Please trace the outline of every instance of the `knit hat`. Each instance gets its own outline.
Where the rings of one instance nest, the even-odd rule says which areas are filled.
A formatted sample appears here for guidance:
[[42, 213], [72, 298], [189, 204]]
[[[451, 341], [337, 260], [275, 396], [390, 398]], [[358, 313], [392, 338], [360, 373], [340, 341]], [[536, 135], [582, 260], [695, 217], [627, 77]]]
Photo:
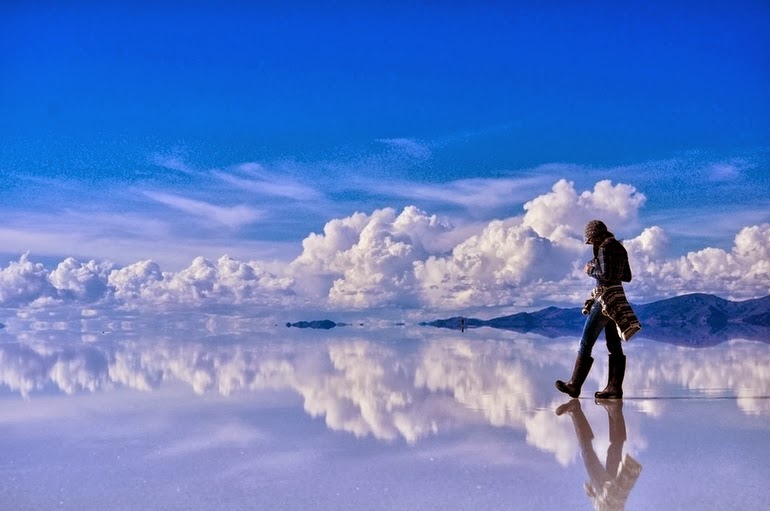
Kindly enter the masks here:
[[586, 225], [584, 229], [584, 240], [586, 244], [590, 244], [589, 240], [599, 238], [604, 238], [608, 232], [606, 225], [600, 220], [590, 220]]

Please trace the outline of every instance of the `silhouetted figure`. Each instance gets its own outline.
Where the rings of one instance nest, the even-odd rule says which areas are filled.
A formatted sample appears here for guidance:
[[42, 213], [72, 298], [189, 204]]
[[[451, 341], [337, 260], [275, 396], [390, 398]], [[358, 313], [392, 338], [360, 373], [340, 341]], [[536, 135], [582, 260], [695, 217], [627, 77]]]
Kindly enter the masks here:
[[464, 332], [465, 327], [465, 323], [464, 318], [461, 318], [460, 322], [461, 326], [461, 332]]
[[597, 399], [613, 399], [622, 398], [623, 393], [622, 388], [626, 365], [626, 359], [621, 344], [621, 339], [627, 340], [642, 328], [625, 296], [622, 282], [630, 282], [632, 277], [626, 250], [601, 221], [593, 220], [586, 224], [584, 232], [585, 243], [593, 246], [594, 258], [584, 266], [588, 275], [596, 280], [596, 286], [592, 293], [591, 298], [584, 303], [583, 314], [587, 315], [573, 372], [569, 382], [556, 380], [556, 389], [574, 398], [579, 397], [582, 386], [586, 379], [594, 360], [591, 356], [592, 349], [600, 333], [604, 330], [609, 356], [609, 376], [607, 388], [594, 394]]
[[602, 464], [592, 445], [594, 434], [578, 400], [573, 399], [557, 408], [556, 415], [567, 413], [571, 416], [581, 451], [581, 456], [590, 480], [583, 486], [597, 511], [622, 511], [633, 487], [640, 474], [642, 467], [629, 453], [622, 457], [623, 446], [627, 438], [621, 400], [606, 400], [596, 401], [597, 404], [604, 407], [608, 415], [610, 444], [607, 451], [606, 464]]

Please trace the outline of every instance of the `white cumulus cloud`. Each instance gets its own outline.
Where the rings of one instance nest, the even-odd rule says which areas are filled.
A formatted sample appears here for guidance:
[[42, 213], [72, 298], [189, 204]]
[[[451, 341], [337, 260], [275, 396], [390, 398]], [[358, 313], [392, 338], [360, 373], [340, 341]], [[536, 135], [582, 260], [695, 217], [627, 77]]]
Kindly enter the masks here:
[[92, 260], [86, 263], [82, 263], [71, 257], [61, 262], [49, 275], [49, 281], [58, 291], [60, 295], [72, 297], [79, 300], [90, 301], [98, 300], [105, 294], [109, 273], [113, 269], [113, 265], [109, 263], [99, 263]]
[[[110, 303], [130, 308], [155, 307], [191, 307], [205, 304], [310, 307], [317, 309], [360, 309], [389, 307], [457, 309], [469, 307], [499, 307], [581, 303], [593, 283], [581, 270], [592, 254], [583, 241], [583, 226], [589, 219], [600, 218], [623, 240], [628, 251], [634, 278], [627, 288], [632, 301], [641, 302], [692, 292], [707, 292], [735, 300], [770, 295], [770, 223], [742, 227], [730, 249], [707, 247], [681, 255], [669, 256], [670, 235], [659, 226], [639, 227], [639, 212], [647, 198], [630, 185], [601, 180], [590, 190], [578, 191], [572, 182], [560, 180], [547, 192], [528, 201], [519, 215], [493, 220], [484, 224], [457, 224], [409, 205], [401, 210], [386, 208], [329, 220], [321, 233], [310, 233], [302, 242], [302, 253], [291, 262], [244, 261], [228, 256], [194, 258], [188, 267], [176, 272], [164, 271], [157, 262], [147, 259], [119, 267], [107, 262], [82, 262], [68, 257], [50, 271], [25, 254], [0, 271], [0, 306], [19, 307], [77, 301]], [[236, 226], [257, 215], [205, 205], [199, 214], [218, 216], [221, 222]], [[175, 196], [155, 195], [180, 205]]]
[[584, 224], [593, 219], [602, 219], [611, 231], [619, 235], [635, 226], [639, 210], [645, 203], [646, 197], [632, 186], [621, 183], [614, 185], [608, 180], [599, 181], [595, 186], [593, 191], [585, 191], [578, 195], [572, 182], [562, 179], [553, 186], [552, 191], [528, 202], [523, 206], [526, 211], [523, 224], [531, 227], [541, 236], [555, 242], [571, 241], [575, 239], [582, 240]]
[[30, 302], [38, 298], [54, 294], [54, 288], [48, 278], [48, 273], [42, 264], [29, 261], [29, 253], [24, 253], [18, 261], [11, 262], [6, 268], [0, 270], [0, 305], [8, 307], [16, 307]]
[[770, 295], [770, 227], [770, 223], [743, 228], [736, 236], [731, 251], [709, 247], [672, 259], [663, 257], [669, 239], [662, 229], [655, 227], [647, 229], [637, 237], [626, 242], [636, 275], [636, 285], [648, 296], [669, 296], [693, 292], [713, 293], [724, 297], [740, 299]]
[[143, 261], [112, 272], [109, 277], [109, 284], [114, 290], [114, 297], [130, 305], [164, 305], [176, 308], [199, 305], [206, 302], [239, 305], [250, 304], [273, 305], [290, 293], [291, 278], [277, 276], [263, 269], [259, 263], [253, 262], [248, 263], [237, 261], [226, 255], [214, 263], [202, 257], [196, 258], [187, 268], [175, 273], [163, 273], [157, 264], [151, 261]]
[[414, 207], [407, 207], [399, 214], [391, 208], [376, 211], [369, 215], [358, 213], [348, 218], [327, 223], [323, 235], [311, 235], [303, 241], [303, 253], [294, 261], [293, 266], [299, 281], [306, 275], [311, 281], [321, 276], [327, 276], [326, 283], [331, 282], [328, 292], [329, 303], [333, 306], [358, 308], [406, 305], [417, 306], [414, 265], [428, 256], [429, 248], [440, 244], [439, 239], [451, 228], [434, 216], [430, 216]]

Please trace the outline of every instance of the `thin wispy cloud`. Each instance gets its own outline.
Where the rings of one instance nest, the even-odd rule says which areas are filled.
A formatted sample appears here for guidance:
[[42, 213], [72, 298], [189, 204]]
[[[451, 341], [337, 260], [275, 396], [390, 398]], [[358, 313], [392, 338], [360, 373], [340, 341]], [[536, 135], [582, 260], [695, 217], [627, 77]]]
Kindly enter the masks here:
[[133, 214], [117, 215], [110, 213], [86, 214], [70, 211], [57, 214], [35, 213], [20, 217], [14, 216], [6, 217], [3, 225], [0, 229], [0, 246], [4, 247], [3, 251], [16, 257], [20, 254], [30, 251], [31, 257], [48, 257], [63, 258], [69, 256], [84, 260], [92, 259], [112, 261], [121, 265], [148, 259], [156, 261], [165, 269], [174, 271], [186, 267], [195, 258], [201, 256], [212, 259], [228, 254], [243, 260], [259, 259], [263, 260], [290, 259], [300, 254], [301, 248], [296, 242], [270, 241], [243, 238], [229, 229], [219, 229], [216, 236], [211, 235], [203, 239], [195, 233], [179, 229], [178, 225], [168, 219], [160, 220], [151, 215], [146, 216]]
[[309, 164], [301, 164], [300, 167], [308, 167], [318, 179], [335, 188], [358, 189], [371, 181], [390, 181], [396, 176], [405, 176], [417, 166], [423, 165], [431, 161], [434, 155], [429, 143], [406, 138], [375, 139], [379, 145], [366, 151], [358, 151], [342, 150], [333, 158]]
[[679, 182], [686, 182], [694, 186], [710, 186], [715, 182], [725, 182], [734, 181], [742, 177], [746, 171], [756, 168], [758, 163], [754, 161], [760, 153], [754, 156], [717, 159], [711, 155], [695, 152], [666, 159], [654, 160], [632, 164], [607, 167], [586, 167], [586, 171], [593, 178], [599, 173], [617, 178], [631, 176], [638, 182], [660, 182], [664, 183]]
[[153, 154], [150, 159], [154, 165], [180, 172], [190, 176], [202, 178], [214, 178], [236, 189], [268, 197], [288, 198], [298, 201], [314, 201], [323, 199], [323, 194], [316, 189], [290, 177], [268, 171], [266, 167], [259, 163], [253, 162], [246, 162], [224, 170], [219, 169], [197, 170], [179, 156], [159, 154]]
[[378, 142], [385, 144], [394, 150], [414, 158], [421, 159], [427, 159], [433, 154], [428, 144], [407, 138], [393, 138], [391, 139], [379, 139]]
[[155, 201], [191, 215], [221, 224], [231, 228], [238, 228], [255, 222], [265, 216], [262, 211], [243, 205], [228, 207], [217, 206], [207, 202], [181, 197], [176, 195], [158, 192], [144, 192], [144, 195]]
[[12, 172], [7, 175], [9, 177], [20, 182], [24, 182], [32, 186], [36, 186], [43, 187], [49, 190], [53, 188], [70, 190], [77, 189], [78, 185], [77, 181], [69, 179], [47, 177], [30, 174]]
[[746, 165], [736, 162], [730, 162], [728, 163], [716, 163], [710, 166], [710, 179], [713, 181], [731, 181], [740, 178], [744, 169], [747, 168]]
[[[94, 237], [106, 236], [110, 234], [128, 237], [139, 237], [160, 238], [169, 236], [171, 228], [166, 220], [144, 214], [131, 212], [96, 211], [86, 212], [68, 208], [58, 216], [61, 222], [67, 225], [67, 230], [72, 231], [73, 226], [82, 225], [88, 229], [81, 229], [81, 232], [85, 232]], [[44, 215], [36, 215], [27, 226], [46, 224]]]
[[456, 180], [446, 183], [433, 183], [398, 181], [386, 182], [377, 181], [358, 183], [363, 189], [384, 195], [437, 205], [461, 206], [472, 212], [488, 212], [505, 207], [519, 205], [530, 199], [535, 191], [547, 190], [555, 179], [550, 175], [544, 174], [526, 177], [492, 178], [477, 178]]
[[262, 166], [257, 164], [244, 164], [240, 168], [251, 177], [245, 178], [230, 173], [218, 170], [212, 171], [212, 176], [230, 185], [239, 189], [261, 195], [293, 199], [299, 201], [321, 200], [323, 196], [320, 192], [313, 188], [302, 184], [293, 180], [272, 175], [266, 172]]
[[716, 209], [682, 208], [674, 208], [662, 212], [646, 215], [647, 222], [666, 227], [666, 231], [670, 234], [679, 238], [693, 238], [699, 240], [708, 240], [710, 244], [719, 241], [726, 246], [731, 243], [736, 233], [736, 226], [743, 226], [758, 223], [770, 222], [770, 198], [764, 207], [745, 206], [737, 204], [728, 210]]
[[173, 155], [161, 154], [156, 153], [150, 156], [150, 160], [152, 164], [160, 167], [190, 175], [200, 176], [205, 174], [193, 168], [186, 163], [181, 157]]

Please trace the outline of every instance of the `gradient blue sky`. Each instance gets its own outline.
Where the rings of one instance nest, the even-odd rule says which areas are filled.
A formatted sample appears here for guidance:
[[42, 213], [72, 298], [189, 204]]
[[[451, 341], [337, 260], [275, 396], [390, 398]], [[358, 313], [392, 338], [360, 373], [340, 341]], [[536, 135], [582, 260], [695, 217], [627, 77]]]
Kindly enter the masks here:
[[127, 263], [146, 258], [165, 261], [172, 270], [183, 267], [196, 251], [209, 257], [227, 252], [245, 258], [290, 260], [302, 252], [301, 240], [333, 219], [386, 207], [416, 206], [429, 213], [472, 224], [523, 214], [522, 204], [546, 192], [561, 178], [574, 182], [578, 194], [603, 179], [632, 185], [647, 198], [632, 236], [655, 224], [669, 232], [674, 255], [709, 247], [729, 249], [740, 228], [770, 221], [770, 4], [764, 1], [702, 2], [552, 2], [548, 7], [531, 2], [392, 2], [293, 2], [221, 3], [188, 7], [185, 2], [134, 3], [24, 2], [11, 0], [0, 5], [0, 201], [2, 251], [8, 261], [26, 251], [50, 265], [69, 255]]

